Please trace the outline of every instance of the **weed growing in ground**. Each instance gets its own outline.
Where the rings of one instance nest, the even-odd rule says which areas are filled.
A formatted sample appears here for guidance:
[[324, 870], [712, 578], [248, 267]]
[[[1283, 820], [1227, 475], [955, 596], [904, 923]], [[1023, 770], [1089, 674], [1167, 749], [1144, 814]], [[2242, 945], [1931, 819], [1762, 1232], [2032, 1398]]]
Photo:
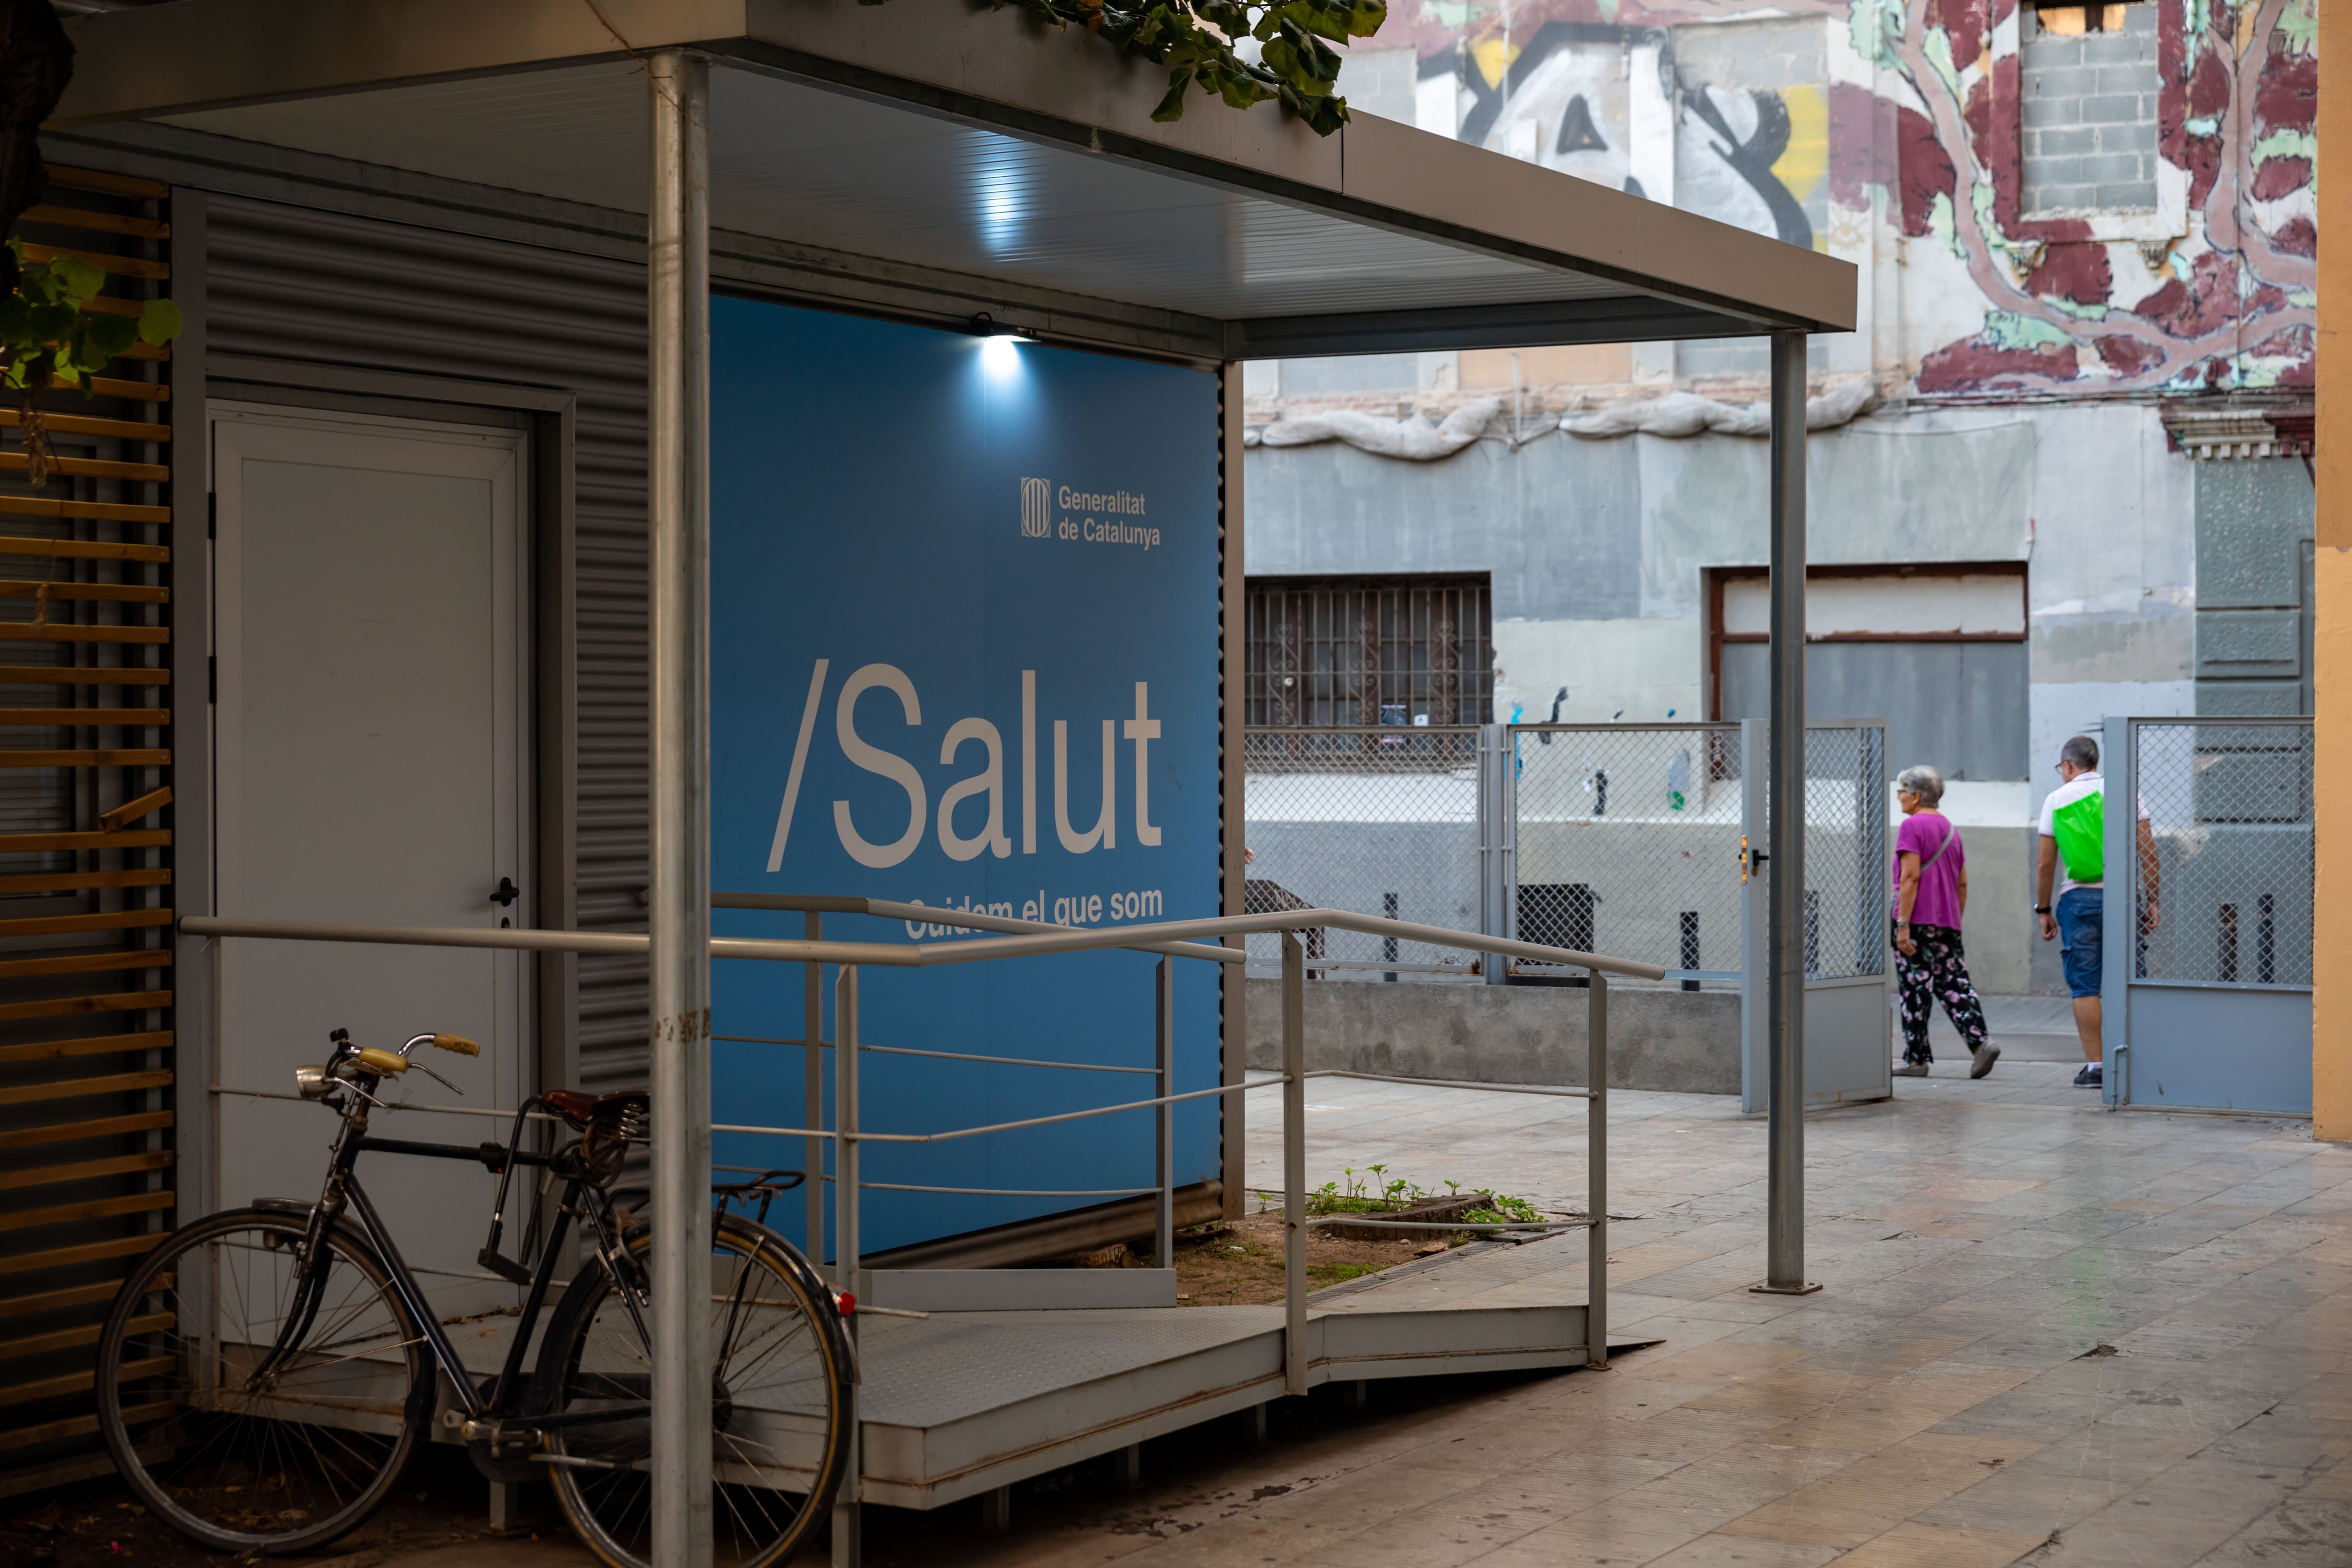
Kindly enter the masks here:
[[1506, 1194], [1488, 1194], [1492, 1200], [1491, 1206], [1471, 1211], [1465, 1217], [1465, 1223], [1480, 1224], [1541, 1223], [1544, 1217], [1535, 1206], [1524, 1199]]
[[[1385, 1163], [1368, 1165], [1360, 1174], [1355, 1167], [1343, 1167], [1342, 1179], [1325, 1183], [1307, 1194], [1307, 1210], [1309, 1215], [1381, 1213], [1398, 1210], [1433, 1194], [1428, 1190], [1404, 1177], [1390, 1177]], [[1544, 1215], [1529, 1200], [1513, 1195], [1474, 1190], [1473, 1195], [1486, 1198], [1487, 1205], [1465, 1215], [1465, 1223], [1496, 1224], [1541, 1224]], [[1262, 1208], [1273, 1208], [1283, 1201], [1280, 1192], [1257, 1191]], [[1461, 1184], [1450, 1179], [1444, 1182], [1447, 1196], [1462, 1196]]]

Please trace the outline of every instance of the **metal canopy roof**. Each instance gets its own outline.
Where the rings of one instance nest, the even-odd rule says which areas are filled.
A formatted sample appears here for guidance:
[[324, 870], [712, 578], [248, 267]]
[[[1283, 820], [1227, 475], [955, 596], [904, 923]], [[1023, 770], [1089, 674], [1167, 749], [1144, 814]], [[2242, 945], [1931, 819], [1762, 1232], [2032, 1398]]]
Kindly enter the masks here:
[[603, 0], [602, 12], [580, 0], [184, 0], [174, 5], [100, 14], [74, 22], [79, 73], [54, 125], [149, 119], [222, 136], [629, 213], [644, 212], [647, 184], [646, 80], [630, 48], [690, 43], [712, 54], [710, 163], [713, 228], [833, 254], [848, 269], [869, 258], [1010, 289], [1004, 321], [1051, 329], [1053, 313], [1022, 308], [1053, 297], [1168, 312], [1176, 336], [1228, 358], [1851, 330], [1856, 279], [1851, 264], [1368, 115], [1325, 139], [1265, 106], [1244, 114], [1196, 96], [1177, 125], [1149, 121], [1165, 79], [1094, 41], [941, 0], [861, 7], [851, 0]]

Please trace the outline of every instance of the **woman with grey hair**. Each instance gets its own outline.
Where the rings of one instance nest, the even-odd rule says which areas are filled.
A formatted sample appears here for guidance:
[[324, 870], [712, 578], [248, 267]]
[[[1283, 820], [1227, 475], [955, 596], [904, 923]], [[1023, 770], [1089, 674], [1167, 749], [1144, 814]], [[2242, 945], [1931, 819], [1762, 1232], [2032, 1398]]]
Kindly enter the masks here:
[[1903, 1061], [1893, 1069], [1896, 1076], [1926, 1077], [1933, 1058], [1928, 1040], [1928, 1023], [1938, 1000], [1974, 1058], [1970, 1077], [1981, 1078], [1990, 1070], [2000, 1052], [1989, 1039], [1983, 1010], [1966, 969], [1960, 930], [1968, 892], [1964, 851], [1957, 827], [1937, 810], [1946, 784], [1935, 768], [1922, 765], [1904, 769], [1896, 780], [1897, 800], [1905, 816], [1897, 835], [1893, 868], [1893, 942], [1896, 952], [1901, 1023], [1905, 1042]]

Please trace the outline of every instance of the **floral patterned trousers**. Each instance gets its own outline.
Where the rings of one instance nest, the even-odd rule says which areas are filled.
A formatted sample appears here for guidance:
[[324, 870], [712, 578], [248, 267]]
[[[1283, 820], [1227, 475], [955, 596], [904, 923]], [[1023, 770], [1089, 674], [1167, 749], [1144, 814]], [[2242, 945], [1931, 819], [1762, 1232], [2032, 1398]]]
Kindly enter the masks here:
[[1932, 1062], [1927, 1026], [1938, 999], [1956, 1030], [1972, 1052], [1987, 1043], [1989, 1037], [1983, 1009], [1966, 968], [1960, 931], [1955, 928], [1914, 923], [1910, 932], [1916, 951], [1908, 956], [1895, 948], [1901, 1026], [1905, 1041], [1904, 1059], [1907, 1065]]

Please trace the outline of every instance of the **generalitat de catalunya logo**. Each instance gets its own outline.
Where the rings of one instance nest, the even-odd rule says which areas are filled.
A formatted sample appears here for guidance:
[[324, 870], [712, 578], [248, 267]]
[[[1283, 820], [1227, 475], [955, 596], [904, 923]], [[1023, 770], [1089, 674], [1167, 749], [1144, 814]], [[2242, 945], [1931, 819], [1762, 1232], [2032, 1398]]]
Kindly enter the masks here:
[[1049, 514], [1051, 496], [1048, 481], [1042, 478], [1024, 478], [1021, 482], [1022, 510], [1021, 524], [1024, 536], [1036, 538], [1049, 537], [1051, 522]]

